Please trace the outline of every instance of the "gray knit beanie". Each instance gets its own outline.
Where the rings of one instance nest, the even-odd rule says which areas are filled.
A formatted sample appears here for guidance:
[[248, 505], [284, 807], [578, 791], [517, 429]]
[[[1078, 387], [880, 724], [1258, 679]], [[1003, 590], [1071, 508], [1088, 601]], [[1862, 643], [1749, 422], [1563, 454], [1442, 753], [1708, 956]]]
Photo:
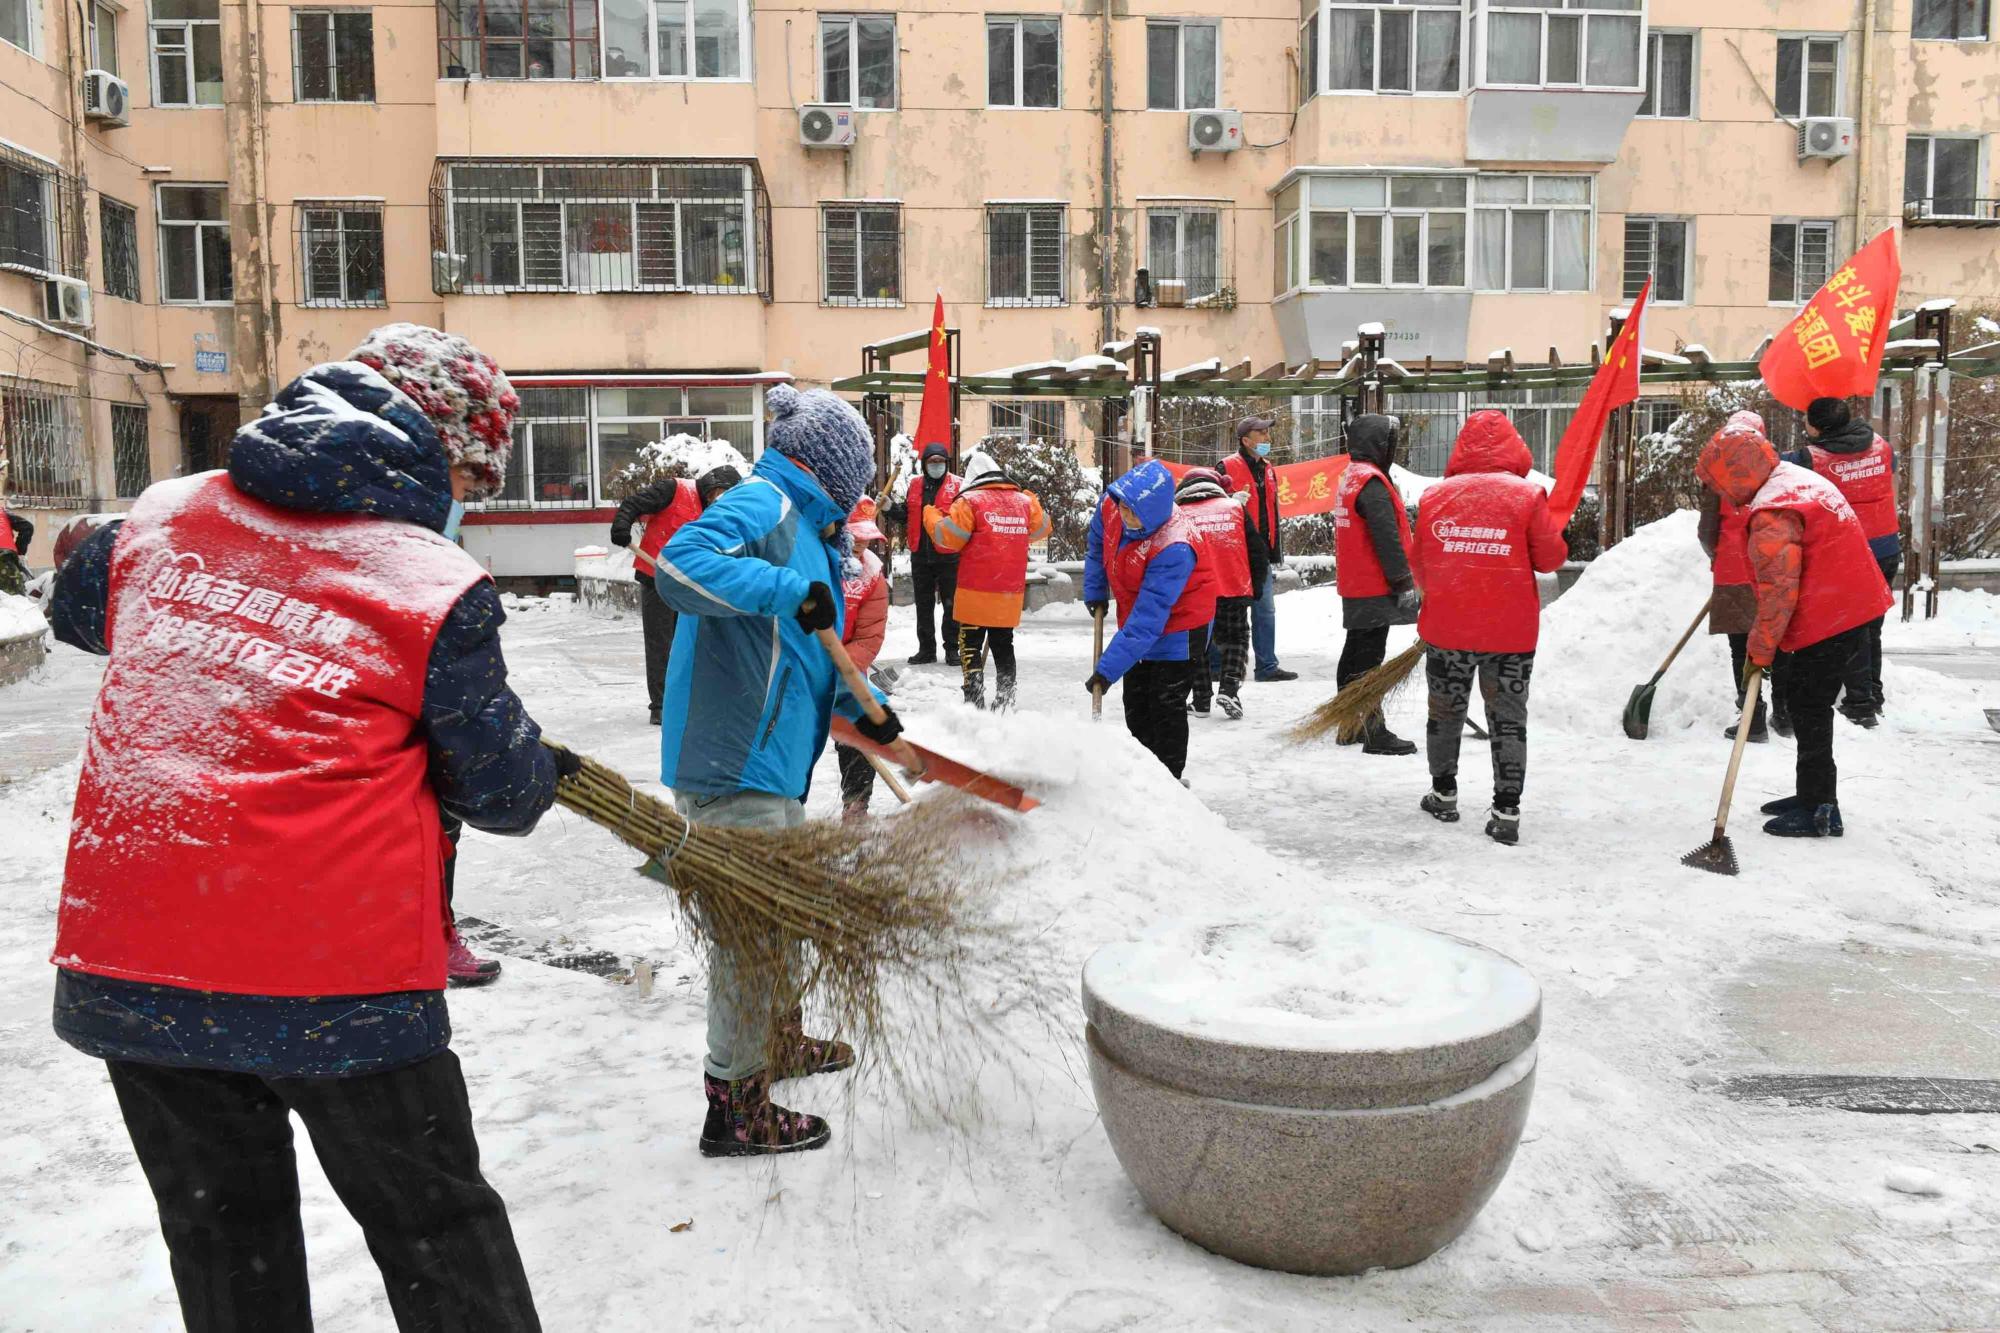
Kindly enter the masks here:
[[826, 390], [800, 391], [786, 384], [767, 390], [765, 401], [771, 417], [766, 427], [766, 445], [810, 471], [843, 515], [850, 513], [875, 478], [873, 443], [865, 421], [854, 408]]

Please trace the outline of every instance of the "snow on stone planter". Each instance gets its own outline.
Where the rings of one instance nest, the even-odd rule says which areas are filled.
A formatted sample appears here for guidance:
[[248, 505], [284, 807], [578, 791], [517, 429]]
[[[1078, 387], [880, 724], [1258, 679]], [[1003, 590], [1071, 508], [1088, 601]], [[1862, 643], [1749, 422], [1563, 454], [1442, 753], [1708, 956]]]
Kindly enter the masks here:
[[48, 628], [40, 607], [26, 598], [0, 592], [0, 686], [23, 678], [43, 662], [47, 656]]
[[1540, 987], [1522, 968], [1497, 953], [1452, 937], [1385, 922], [1303, 915], [1272, 921], [1178, 925], [1099, 950], [1085, 965], [1082, 982], [1091, 1075], [1100, 1115], [1116, 1156], [1152, 1211], [1168, 1226], [1207, 1249], [1250, 1265], [1309, 1274], [1347, 1274], [1420, 1262], [1461, 1233], [1501, 1182], [1517, 1146], [1533, 1089], [1540, 1010]]

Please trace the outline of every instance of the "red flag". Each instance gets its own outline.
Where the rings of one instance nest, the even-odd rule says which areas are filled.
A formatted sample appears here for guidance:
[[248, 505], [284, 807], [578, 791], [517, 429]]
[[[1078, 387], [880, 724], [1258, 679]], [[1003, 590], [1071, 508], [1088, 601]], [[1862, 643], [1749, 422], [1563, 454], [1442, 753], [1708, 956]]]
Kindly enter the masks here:
[[1889, 325], [1893, 321], [1901, 269], [1896, 231], [1893, 227], [1884, 230], [1830, 277], [1800, 313], [1778, 333], [1759, 364], [1760, 373], [1771, 395], [1788, 406], [1803, 411], [1818, 397], [1848, 397], [1872, 394], [1877, 381]]
[[913, 443], [919, 455], [926, 445], [935, 442], [950, 447], [952, 439], [951, 395], [949, 381], [949, 361], [944, 306], [940, 291], [936, 298], [920, 412]]
[[1555, 482], [1549, 501], [1550, 512], [1560, 528], [1568, 524], [1587, 484], [1611, 413], [1638, 398], [1642, 352], [1640, 337], [1641, 318], [1652, 284], [1649, 277], [1593, 378], [1557, 449], [1554, 467]]

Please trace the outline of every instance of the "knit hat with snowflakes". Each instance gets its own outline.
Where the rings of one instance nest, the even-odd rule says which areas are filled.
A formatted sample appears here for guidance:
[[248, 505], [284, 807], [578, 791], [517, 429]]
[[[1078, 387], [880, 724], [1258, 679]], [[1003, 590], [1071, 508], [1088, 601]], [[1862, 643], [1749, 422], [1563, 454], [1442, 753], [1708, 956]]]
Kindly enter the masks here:
[[809, 471], [843, 514], [850, 513], [875, 477], [873, 442], [865, 421], [854, 408], [826, 390], [799, 391], [786, 384], [768, 390], [765, 401], [771, 417], [766, 427], [766, 445]]
[[430, 327], [409, 323], [397, 323], [376, 328], [349, 357], [373, 368], [416, 403], [435, 428], [450, 467], [468, 467], [478, 476], [475, 497], [494, 494], [502, 488], [513, 443], [512, 425], [521, 401], [496, 363], [463, 338]]

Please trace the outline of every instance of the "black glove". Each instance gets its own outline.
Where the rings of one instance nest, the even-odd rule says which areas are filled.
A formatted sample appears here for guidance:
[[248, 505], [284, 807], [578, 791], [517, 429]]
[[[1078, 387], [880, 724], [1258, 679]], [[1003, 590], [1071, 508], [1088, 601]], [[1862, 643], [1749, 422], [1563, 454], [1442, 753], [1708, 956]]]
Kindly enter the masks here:
[[559, 779], [574, 777], [584, 768], [582, 758], [572, 750], [559, 747], [549, 747]]
[[878, 745], [887, 745], [895, 741], [903, 732], [897, 713], [883, 705], [884, 719], [879, 725], [865, 714], [855, 722], [855, 729], [864, 738]]
[[806, 596], [795, 613], [796, 620], [810, 634], [816, 634], [819, 630], [832, 628], [836, 622], [835, 602], [831, 589], [825, 583], [815, 582], [810, 585]]
[[1419, 592], [1413, 585], [1403, 589], [1395, 594], [1395, 605], [1399, 611], [1409, 612], [1419, 610], [1421, 603], [1421, 597]]
[[1094, 617], [1105, 615], [1110, 607], [1107, 600], [1099, 600], [1086, 600], [1085, 605], [1088, 612]]
[[1085, 682], [1086, 691], [1094, 698], [1101, 694], [1109, 691], [1112, 683], [1099, 673], [1094, 672]]

